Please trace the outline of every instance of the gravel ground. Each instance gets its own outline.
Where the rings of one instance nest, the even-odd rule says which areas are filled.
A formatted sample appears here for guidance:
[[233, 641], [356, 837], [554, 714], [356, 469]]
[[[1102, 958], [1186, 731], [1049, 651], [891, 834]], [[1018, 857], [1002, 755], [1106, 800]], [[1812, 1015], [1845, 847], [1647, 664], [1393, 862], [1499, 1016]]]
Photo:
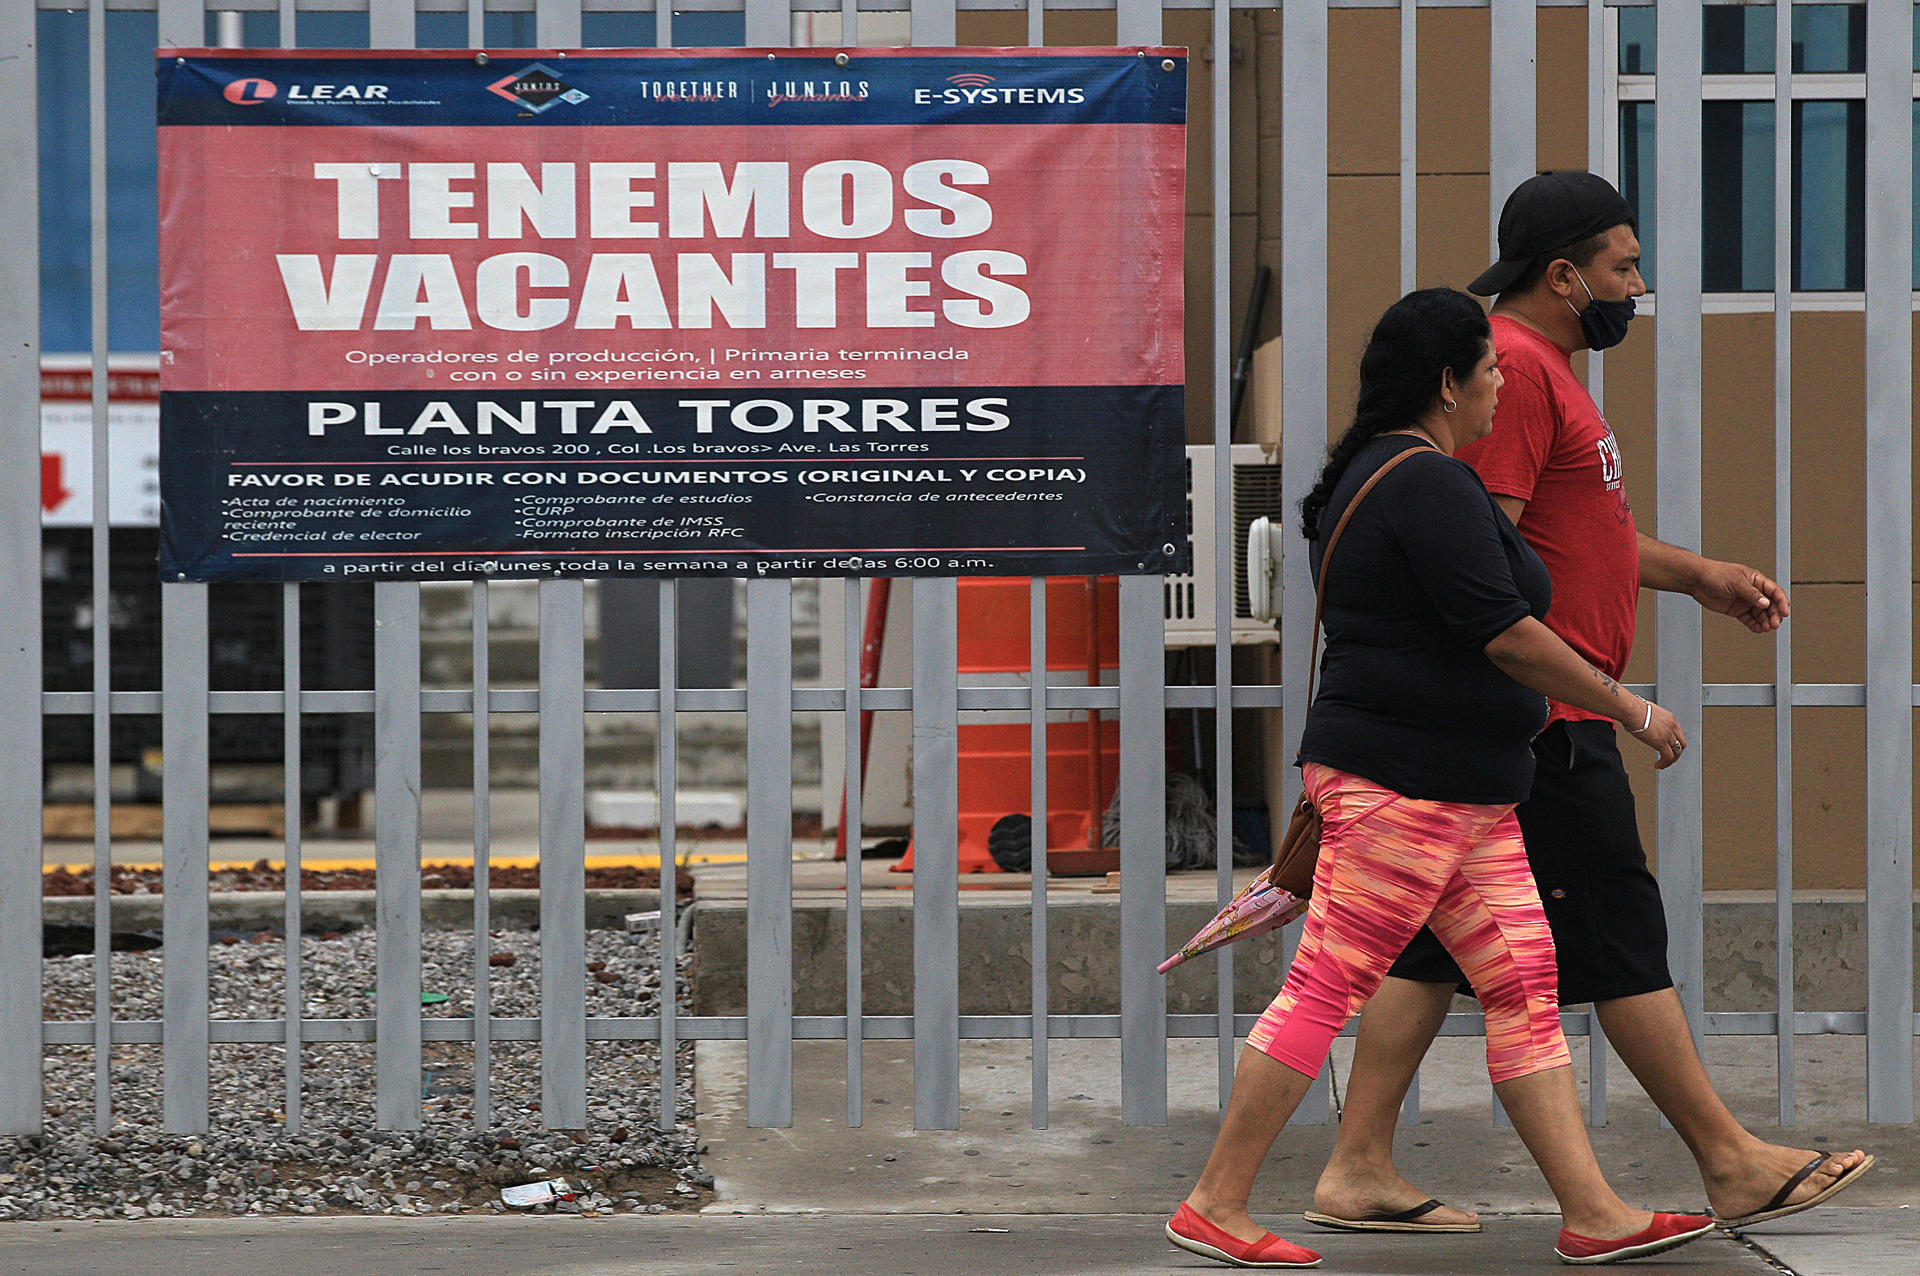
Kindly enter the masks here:
[[[0, 1138], [0, 1220], [256, 1214], [500, 1212], [502, 1186], [564, 1176], [578, 1199], [536, 1210], [587, 1214], [696, 1208], [711, 1198], [712, 1177], [700, 1167], [693, 1118], [691, 1047], [679, 1054], [677, 1129], [659, 1131], [659, 1047], [645, 1042], [592, 1042], [588, 1046], [589, 1128], [571, 1132], [541, 1129], [539, 1044], [497, 1042], [490, 1053], [490, 1126], [477, 1132], [473, 1116], [474, 1052], [470, 1044], [429, 1042], [423, 1047], [423, 1130], [375, 1132], [372, 1044], [312, 1044], [303, 1049], [302, 1130], [286, 1129], [284, 1048], [265, 1045], [212, 1046], [211, 1133], [188, 1136], [160, 1134], [160, 1046], [116, 1046], [111, 1057], [112, 1130], [104, 1139], [95, 1131], [93, 1050], [82, 1046], [49, 1046], [45, 1074], [46, 1128], [40, 1139]], [[369, 1018], [373, 1012], [374, 933], [368, 930], [301, 941], [304, 1014], [310, 1018]], [[210, 949], [212, 1014], [221, 1018], [278, 1018], [283, 1004], [286, 959], [280, 937], [264, 933], [249, 939], [228, 936]], [[594, 1017], [656, 1014], [659, 996], [656, 937], [596, 930], [587, 934], [588, 1014]], [[538, 1016], [540, 967], [538, 932], [503, 929], [490, 940], [490, 1011], [501, 1018]], [[429, 1017], [472, 1014], [473, 935], [429, 930], [423, 936], [423, 990], [447, 1000], [422, 1007]], [[162, 951], [112, 955], [113, 1017], [125, 1021], [161, 1018]], [[92, 1019], [94, 970], [91, 955], [45, 961], [45, 1014], [50, 1020]]]

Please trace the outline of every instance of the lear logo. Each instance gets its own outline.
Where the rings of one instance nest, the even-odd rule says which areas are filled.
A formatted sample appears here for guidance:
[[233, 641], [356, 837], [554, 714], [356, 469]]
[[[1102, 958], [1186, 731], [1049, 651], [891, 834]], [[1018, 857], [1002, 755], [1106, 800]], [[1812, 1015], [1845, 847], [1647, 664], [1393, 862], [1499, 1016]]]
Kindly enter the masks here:
[[278, 92], [277, 86], [271, 81], [259, 78], [247, 78], [233, 81], [226, 85], [223, 91], [224, 98], [233, 104], [245, 106], [258, 105], [275, 97]]
[[536, 114], [543, 112], [560, 102], [578, 104], [587, 100], [589, 95], [566, 85], [552, 69], [542, 64], [533, 64], [488, 86], [489, 91]]

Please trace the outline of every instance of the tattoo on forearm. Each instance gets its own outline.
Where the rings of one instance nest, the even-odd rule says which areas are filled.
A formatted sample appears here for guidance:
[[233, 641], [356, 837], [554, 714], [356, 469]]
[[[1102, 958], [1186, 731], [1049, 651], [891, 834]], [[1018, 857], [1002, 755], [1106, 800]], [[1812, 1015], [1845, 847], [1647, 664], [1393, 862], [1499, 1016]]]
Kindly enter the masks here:
[[1588, 670], [1609, 693], [1621, 692], [1621, 688], [1615, 680], [1593, 666], [1589, 665]]

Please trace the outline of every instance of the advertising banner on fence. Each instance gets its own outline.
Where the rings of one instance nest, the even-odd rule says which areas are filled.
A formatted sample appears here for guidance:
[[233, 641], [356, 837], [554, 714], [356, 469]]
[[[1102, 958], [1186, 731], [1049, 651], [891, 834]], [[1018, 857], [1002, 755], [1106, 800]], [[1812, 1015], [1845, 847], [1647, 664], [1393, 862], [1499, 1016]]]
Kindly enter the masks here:
[[1161, 573], [1186, 569], [1182, 312], [1186, 59], [1179, 49], [493, 52], [162, 51], [158, 61], [162, 304], [161, 471], [164, 580]]

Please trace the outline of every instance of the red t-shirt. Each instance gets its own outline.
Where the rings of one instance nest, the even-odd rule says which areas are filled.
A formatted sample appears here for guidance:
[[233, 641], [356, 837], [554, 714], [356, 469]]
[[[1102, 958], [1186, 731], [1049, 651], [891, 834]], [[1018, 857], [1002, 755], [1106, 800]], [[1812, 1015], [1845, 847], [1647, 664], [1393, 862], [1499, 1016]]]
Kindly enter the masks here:
[[[1504, 380], [1489, 437], [1461, 448], [1457, 455], [1475, 468], [1491, 492], [1527, 502], [1517, 528], [1547, 566], [1553, 583], [1553, 602], [1543, 622], [1592, 665], [1616, 679], [1622, 677], [1632, 646], [1639, 581], [1638, 535], [1624, 488], [1621, 452], [1610, 426], [1573, 370], [1568, 353], [1531, 328], [1496, 313], [1490, 322]], [[1549, 720], [1606, 720], [1604, 716], [1553, 701]]]

